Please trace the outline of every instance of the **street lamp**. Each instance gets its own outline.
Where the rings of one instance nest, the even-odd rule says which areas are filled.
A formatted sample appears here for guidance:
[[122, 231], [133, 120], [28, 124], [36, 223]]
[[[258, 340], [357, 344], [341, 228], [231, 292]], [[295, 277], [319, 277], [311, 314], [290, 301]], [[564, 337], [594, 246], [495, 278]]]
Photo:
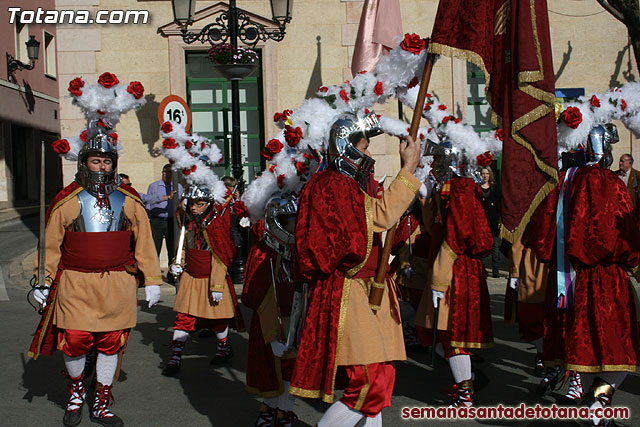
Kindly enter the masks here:
[[7, 72], [8, 80], [14, 82], [12, 83], [17, 83], [17, 80], [13, 74], [17, 70], [23, 70], [21, 69], [32, 70], [35, 65], [35, 61], [38, 59], [40, 42], [35, 39], [35, 36], [31, 35], [29, 36], [29, 40], [25, 43], [27, 48], [27, 55], [30, 62], [29, 64], [25, 64], [19, 60], [15, 59], [10, 53], [6, 52], [7, 62]]
[[[187, 27], [193, 23], [193, 17], [195, 9], [195, 0], [172, 0], [174, 16], [174, 22], [181, 27], [183, 41], [188, 44], [198, 41], [202, 43], [208, 42], [212, 45], [228, 42], [236, 49], [238, 45], [238, 41], [250, 47], [254, 47], [260, 40], [265, 41], [270, 39], [278, 42], [284, 39], [286, 24], [290, 22], [293, 4], [293, 0], [270, 0], [274, 23], [278, 24], [277, 28], [267, 29], [261, 24], [252, 20], [246, 13], [237, 11], [236, 0], [229, 0], [229, 7], [227, 11], [222, 11], [215, 17], [215, 21], [208, 24], [197, 33], [188, 32]], [[243, 170], [241, 159], [240, 121], [239, 90], [239, 81], [231, 78], [232, 110], [232, 142], [231, 146], [232, 158], [232, 175], [239, 181], [239, 191], [243, 192], [244, 187]]]

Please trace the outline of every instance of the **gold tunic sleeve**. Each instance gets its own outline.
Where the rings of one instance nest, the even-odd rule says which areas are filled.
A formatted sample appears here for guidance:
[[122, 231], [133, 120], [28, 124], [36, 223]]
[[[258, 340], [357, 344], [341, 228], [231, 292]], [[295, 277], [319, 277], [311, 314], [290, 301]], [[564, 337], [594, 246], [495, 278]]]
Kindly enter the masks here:
[[453, 274], [453, 265], [457, 257], [457, 256], [445, 241], [442, 245], [438, 253], [434, 262], [431, 283], [432, 290], [446, 292], [451, 285]]
[[381, 199], [373, 199], [372, 207], [373, 227], [373, 232], [383, 232], [389, 229], [395, 225], [413, 200], [421, 185], [421, 182], [411, 174], [402, 168], [389, 188], [383, 195]]
[[131, 229], [134, 235], [135, 245], [134, 256], [140, 270], [143, 274], [145, 279], [145, 286], [158, 285], [162, 285], [162, 279], [159, 262], [154, 243], [146, 210], [141, 204], [130, 197], [126, 197], [123, 209], [126, 216], [131, 222]]
[[[76, 197], [74, 196], [52, 211], [45, 229], [45, 276], [49, 278], [49, 284], [55, 278], [61, 257], [61, 248], [64, 238], [66, 228], [71, 225], [80, 213], [80, 206]], [[34, 275], [38, 275], [38, 250], [34, 262]]]
[[510, 259], [510, 277], [514, 278], [518, 278], [520, 274], [520, 268], [522, 261], [524, 246], [522, 242], [522, 235], [513, 243], [511, 250]]

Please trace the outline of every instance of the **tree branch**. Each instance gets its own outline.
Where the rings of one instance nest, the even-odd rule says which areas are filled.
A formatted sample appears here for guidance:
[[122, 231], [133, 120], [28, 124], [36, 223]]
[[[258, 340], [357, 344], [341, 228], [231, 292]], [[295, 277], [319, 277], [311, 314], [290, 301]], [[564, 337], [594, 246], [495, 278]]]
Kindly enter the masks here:
[[625, 19], [622, 13], [608, 2], [608, 0], [596, 0], [601, 6], [617, 19], [623, 23], [625, 23]]

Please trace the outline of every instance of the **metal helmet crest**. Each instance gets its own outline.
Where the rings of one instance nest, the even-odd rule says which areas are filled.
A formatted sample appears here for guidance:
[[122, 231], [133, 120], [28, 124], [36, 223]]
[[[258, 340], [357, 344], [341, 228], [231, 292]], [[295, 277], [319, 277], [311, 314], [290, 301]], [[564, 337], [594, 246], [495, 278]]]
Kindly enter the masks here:
[[265, 229], [264, 240], [265, 244], [277, 252], [285, 259], [290, 261], [293, 248], [295, 244], [295, 229], [296, 217], [298, 208], [297, 203], [297, 198], [293, 195], [289, 193], [275, 195], [270, 198], [266, 205], [265, 218]]
[[331, 166], [340, 172], [356, 180], [361, 188], [366, 189], [367, 184], [376, 161], [356, 148], [356, 144], [363, 138], [368, 139], [372, 137], [383, 133], [380, 127], [377, 117], [373, 111], [363, 117], [359, 117], [356, 113], [350, 112], [344, 113], [335, 121], [331, 127], [328, 144], [328, 148], [329, 162]]
[[618, 143], [619, 139], [617, 128], [614, 124], [610, 123], [596, 126], [590, 131], [586, 149], [587, 164], [590, 165], [600, 164], [603, 168], [609, 168], [613, 162], [613, 157], [611, 144]]

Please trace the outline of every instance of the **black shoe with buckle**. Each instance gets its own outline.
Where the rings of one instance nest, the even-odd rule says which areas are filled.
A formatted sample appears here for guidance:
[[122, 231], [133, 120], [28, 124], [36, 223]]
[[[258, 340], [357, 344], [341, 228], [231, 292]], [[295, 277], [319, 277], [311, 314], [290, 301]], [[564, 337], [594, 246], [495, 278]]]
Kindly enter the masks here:
[[82, 410], [86, 397], [86, 392], [82, 374], [76, 378], [70, 377], [64, 370], [63, 373], [69, 380], [69, 386], [70, 396], [63, 419], [64, 426], [69, 427], [77, 426], [82, 421]]
[[223, 342], [217, 342], [218, 349], [216, 355], [212, 359], [210, 363], [212, 365], [220, 365], [225, 363], [234, 356], [233, 351], [229, 341], [227, 340]]
[[539, 384], [536, 389], [536, 394], [541, 397], [546, 395], [553, 391], [556, 387], [558, 383], [562, 378], [564, 373], [560, 367], [556, 367], [550, 368], [549, 366], [546, 370], [545, 376]]
[[103, 385], [98, 383], [98, 387], [96, 391], [94, 401], [90, 415], [90, 421], [109, 427], [123, 427], [124, 424], [121, 418], [111, 412], [109, 409], [113, 401], [113, 397], [111, 391], [111, 386], [107, 385]]

